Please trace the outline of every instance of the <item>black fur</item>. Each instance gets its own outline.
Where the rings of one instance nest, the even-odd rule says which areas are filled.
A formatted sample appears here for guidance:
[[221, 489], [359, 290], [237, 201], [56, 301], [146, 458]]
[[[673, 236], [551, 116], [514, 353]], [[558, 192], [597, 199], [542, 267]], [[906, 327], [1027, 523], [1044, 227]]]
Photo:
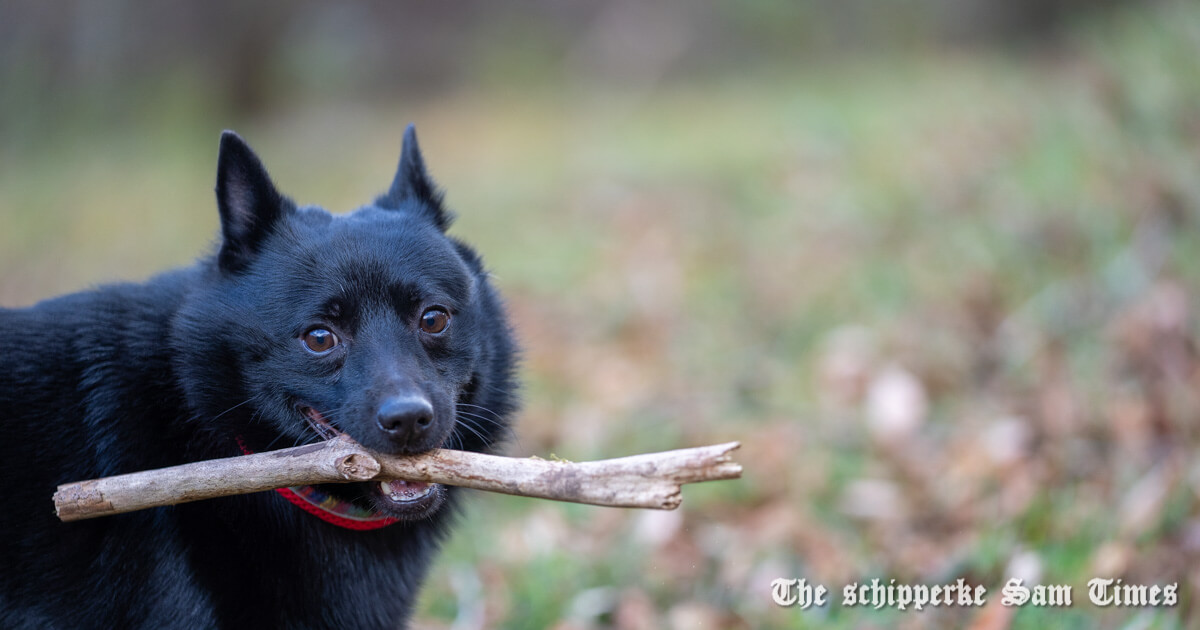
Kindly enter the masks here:
[[[421, 581], [451, 519], [456, 490], [444, 488], [444, 504], [420, 514], [388, 513], [409, 519], [376, 531], [350, 531], [322, 522], [271, 491], [63, 524], [54, 515], [50, 496], [61, 483], [240, 454], [237, 437], [257, 451], [319, 440], [305, 413], [308, 408], [367, 446], [391, 452], [411, 452], [441, 446], [487, 452], [502, 437], [515, 406], [514, 347], [502, 307], [475, 252], [444, 233], [451, 220], [421, 158], [413, 129], [408, 127], [394, 183], [373, 204], [336, 218], [317, 207], [299, 207], [278, 193], [258, 158], [237, 135], [227, 131], [221, 138], [216, 191], [223, 238], [218, 252], [191, 267], [159, 275], [143, 284], [119, 284], [56, 298], [25, 309], [0, 309], [0, 333], [6, 341], [0, 401], [0, 478], [6, 481], [0, 520], [0, 628], [393, 628], [406, 625]], [[386, 410], [418, 399], [428, 412], [400, 430], [384, 430]], [[387, 510], [371, 498], [367, 483], [330, 486], [341, 498]], [[305, 346], [305, 334], [317, 329], [317, 339], [337, 339], [336, 347], [318, 353]], [[444, 331], [421, 323], [429, 309], [450, 315]]]

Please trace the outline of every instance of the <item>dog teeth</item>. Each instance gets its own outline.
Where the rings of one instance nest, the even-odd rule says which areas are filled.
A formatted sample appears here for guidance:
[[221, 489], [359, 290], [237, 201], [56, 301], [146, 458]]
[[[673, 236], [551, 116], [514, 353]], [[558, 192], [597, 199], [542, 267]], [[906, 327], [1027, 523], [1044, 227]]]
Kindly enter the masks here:
[[394, 501], [403, 502], [418, 500], [428, 495], [432, 492], [433, 488], [432, 484], [418, 482], [410, 482], [402, 480], [379, 481], [379, 487], [382, 494]]

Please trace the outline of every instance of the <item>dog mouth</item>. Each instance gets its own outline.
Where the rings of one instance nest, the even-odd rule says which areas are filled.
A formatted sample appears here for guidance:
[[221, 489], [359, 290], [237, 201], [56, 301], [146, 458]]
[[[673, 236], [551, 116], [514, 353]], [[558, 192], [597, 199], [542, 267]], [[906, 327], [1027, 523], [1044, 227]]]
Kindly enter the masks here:
[[[352, 486], [357, 490], [352, 500], [357, 503], [365, 503], [364, 507], [368, 507], [381, 515], [407, 521], [423, 519], [433, 515], [441, 506], [445, 497], [445, 490], [441, 484], [425, 482], [391, 479], [348, 484], [328, 484], [332, 486]], [[325, 440], [347, 435], [335, 427], [318, 411], [310, 406], [302, 405], [297, 408], [303, 415], [309, 427]], [[337, 492], [336, 488], [329, 488], [333, 492]]]

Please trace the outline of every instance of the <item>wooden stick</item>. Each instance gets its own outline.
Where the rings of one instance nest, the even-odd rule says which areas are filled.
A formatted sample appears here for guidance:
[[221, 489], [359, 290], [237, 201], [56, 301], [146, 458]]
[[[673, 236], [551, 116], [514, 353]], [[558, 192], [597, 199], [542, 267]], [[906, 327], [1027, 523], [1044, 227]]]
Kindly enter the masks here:
[[681, 484], [741, 477], [741, 466], [730, 459], [728, 453], [740, 446], [737, 442], [582, 463], [515, 458], [452, 450], [436, 450], [415, 456], [396, 456], [372, 452], [344, 435], [323, 443], [60, 485], [53, 498], [57, 515], [65, 522], [161, 506], [298, 485], [396, 479], [453, 485], [507, 494], [606, 506], [675, 509], [681, 502]]

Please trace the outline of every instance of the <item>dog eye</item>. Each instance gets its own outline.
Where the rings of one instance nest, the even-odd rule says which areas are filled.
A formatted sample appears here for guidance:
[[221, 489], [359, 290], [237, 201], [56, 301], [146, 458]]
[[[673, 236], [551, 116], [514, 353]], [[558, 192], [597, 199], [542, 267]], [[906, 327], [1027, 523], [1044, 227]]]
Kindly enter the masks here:
[[338, 337], [332, 332], [323, 328], [315, 328], [305, 333], [301, 339], [306, 349], [315, 354], [325, 354], [332, 350], [338, 343]]
[[446, 330], [450, 320], [450, 316], [448, 312], [441, 308], [429, 308], [421, 316], [419, 325], [422, 332], [429, 334], [439, 334]]

